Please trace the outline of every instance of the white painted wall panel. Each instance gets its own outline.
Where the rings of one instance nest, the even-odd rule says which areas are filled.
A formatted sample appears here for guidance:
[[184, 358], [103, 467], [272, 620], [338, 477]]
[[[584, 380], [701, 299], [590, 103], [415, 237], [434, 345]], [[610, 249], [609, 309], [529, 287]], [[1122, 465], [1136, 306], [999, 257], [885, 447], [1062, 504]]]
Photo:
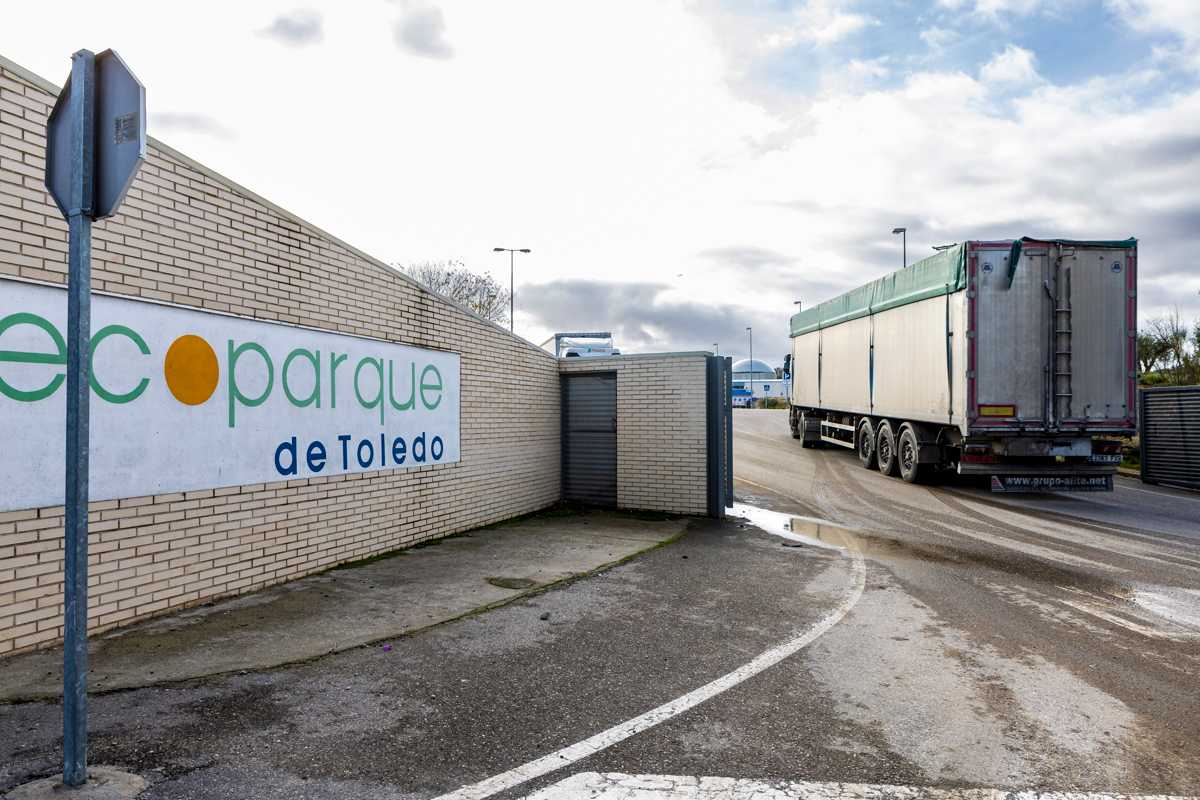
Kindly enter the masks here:
[[[122, 298], [94, 296], [92, 306], [94, 392], [91, 401], [91, 499], [99, 500], [455, 462], [459, 460], [460, 363], [458, 354]], [[58, 345], [66, 324], [66, 291], [60, 288], [0, 280], [0, 440], [5, 444], [0, 464], [0, 511], [62, 504], [63, 500], [66, 349]], [[188, 336], [194, 350], [171, 358], [172, 347]], [[113, 325], [121, 327], [100, 340], [97, 336]]]

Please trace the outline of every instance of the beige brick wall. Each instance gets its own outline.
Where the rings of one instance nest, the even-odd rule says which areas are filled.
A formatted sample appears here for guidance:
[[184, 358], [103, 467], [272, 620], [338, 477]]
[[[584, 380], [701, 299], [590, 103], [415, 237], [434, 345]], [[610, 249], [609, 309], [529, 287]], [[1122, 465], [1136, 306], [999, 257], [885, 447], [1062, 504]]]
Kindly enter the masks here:
[[627, 355], [609, 358], [571, 358], [558, 361], [561, 374], [593, 372], [617, 372], [617, 466], [618, 504], [621, 508], [659, 510], [681, 513], [707, 514], [706, 353], [680, 353], [675, 354]]
[[[454, 533], [554, 504], [560, 496], [559, 399], [557, 362], [541, 350], [413, 285], [393, 270], [157, 142], [152, 142], [147, 159], [119, 215], [94, 227], [93, 286], [96, 291], [377, 338], [461, 353], [461, 462], [453, 464], [281, 482], [93, 503], [90, 509], [90, 624], [93, 632], [169, 610], [282, 582], [343, 562]], [[5, 280], [65, 282], [67, 227], [43, 187], [44, 127], [54, 88], [0, 58], [0, 292]], [[61, 639], [62, 507], [0, 513], [0, 655], [49, 644]]]

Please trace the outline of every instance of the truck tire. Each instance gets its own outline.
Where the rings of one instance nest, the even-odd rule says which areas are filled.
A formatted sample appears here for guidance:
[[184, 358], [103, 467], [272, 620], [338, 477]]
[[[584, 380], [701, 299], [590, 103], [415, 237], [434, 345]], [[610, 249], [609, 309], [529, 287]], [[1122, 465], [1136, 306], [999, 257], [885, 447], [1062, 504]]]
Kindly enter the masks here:
[[921, 481], [925, 471], [918, 460], [920, 450], [918, 441], [914, 430], [909, 426], [905, 425], [901, 429], [896, 448], [895, 458], [897, 462], [900, 476], [906, 483], [917, 483]]
[[808, 437], [808, 415], [805, 411], [800, 418], [800, 425], [802, 448], [807, 449], [812, 449], [818, 446], [819, 442], [813, 440]]
[[856, 447], [861, 465], [867, 469], [876, 469], [875, 430], [870, 420], [864, 417], [858, 424]]
[[896, 455], [897, 441], [891, 425], [886, 419], [879, 423], [876, 433], [875, 440], [876, 459], [878, 468], [881, 473], [888, 476], [896, 476], [898, 472], [898, 459]]

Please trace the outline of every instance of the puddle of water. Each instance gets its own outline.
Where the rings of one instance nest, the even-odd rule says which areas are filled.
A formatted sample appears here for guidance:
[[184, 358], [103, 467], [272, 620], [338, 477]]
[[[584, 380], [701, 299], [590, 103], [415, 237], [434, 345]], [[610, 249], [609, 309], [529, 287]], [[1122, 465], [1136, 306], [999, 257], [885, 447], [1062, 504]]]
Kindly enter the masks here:
[[744, 519], [766, 532], [793, 542], [843, 552], [849, 529], [822, 519], [806, 517], [799, 517], [742, 503], [735, 503], [728, 513], [732, 516]]

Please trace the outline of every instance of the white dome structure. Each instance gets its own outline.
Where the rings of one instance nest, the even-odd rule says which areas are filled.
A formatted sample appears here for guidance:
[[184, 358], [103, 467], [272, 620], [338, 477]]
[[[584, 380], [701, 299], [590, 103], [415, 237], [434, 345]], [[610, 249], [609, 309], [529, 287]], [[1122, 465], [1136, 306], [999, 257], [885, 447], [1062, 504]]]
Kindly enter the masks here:
[[733, 401], [735, 406], [748, 406], [761, 399], [772, 397], [786, 397], [788, 393], [788, 380], [777, 377], [775, 370], [762, 360], [740, 359], [732, 364], [732, 377]]
[[732, 364], [732, 372], [734, 377], [748, 380], [752, 377], [756, 380], [771, 380], [776, 379], [776, 371], [762, 360], [740, 359]]

